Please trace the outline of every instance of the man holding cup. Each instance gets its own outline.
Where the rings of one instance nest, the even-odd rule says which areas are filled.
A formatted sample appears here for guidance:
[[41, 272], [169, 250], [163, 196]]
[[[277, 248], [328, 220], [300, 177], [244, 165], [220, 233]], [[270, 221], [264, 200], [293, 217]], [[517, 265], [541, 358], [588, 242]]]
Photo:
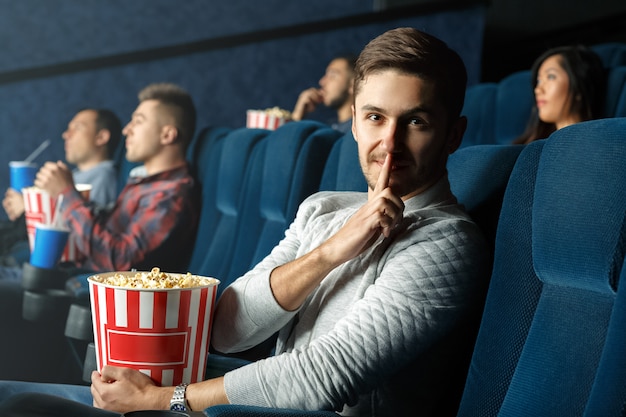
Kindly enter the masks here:
[[[88, 199], [95, 204], [103, 207], [113, 203], [117, 195], [116, 171], [112, 157], [119, 143], [121, 136], [121, 123], [118, 117], [109, 109], [85, 108], [76, 113], [69, 123], [67, 128], [62, 135], [64, 142], [66, 161], [76, 167], [72, 172], [73, 179], [75, 183], [92, 185]], [[12, 265], [16, 262], [9, 254], [19, 242], [26, 242], [27, 238], [24, 214], [25, 210], [24, 199], [20, 189], [15, 189], [10, 187], [5, 193], [2, 205], [10, 221], [0, 224], [0, 254], [3, 258], [2, 265]], [[33, 186], [33, 181], [26, 186]]]

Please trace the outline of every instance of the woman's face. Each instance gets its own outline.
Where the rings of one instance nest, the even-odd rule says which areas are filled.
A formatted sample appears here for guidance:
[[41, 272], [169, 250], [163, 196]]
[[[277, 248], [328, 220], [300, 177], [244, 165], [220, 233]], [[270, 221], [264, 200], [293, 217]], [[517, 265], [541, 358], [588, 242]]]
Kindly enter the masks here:
[[560, 55], [554, 55], [547, 58], [540, 66], [537, 76], [536, 85], [534, 90], [539, 117], [543, 122], [555, 124], [557, 129], [576, 123], [581, 121], [580, 115], [572, 113], [572, 98], [569, 93], [569, 87], [570, 81], [566, 71], [562, 68]]

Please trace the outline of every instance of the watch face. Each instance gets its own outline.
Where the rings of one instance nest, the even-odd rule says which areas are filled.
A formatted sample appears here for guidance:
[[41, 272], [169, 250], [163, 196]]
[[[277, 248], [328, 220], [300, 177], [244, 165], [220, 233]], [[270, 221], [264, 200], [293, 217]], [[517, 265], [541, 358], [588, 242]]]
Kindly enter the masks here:
[[170, 410], [175, 411], [187, 411], [186, 407], [181, 403], [175, 403], [170, 405]]

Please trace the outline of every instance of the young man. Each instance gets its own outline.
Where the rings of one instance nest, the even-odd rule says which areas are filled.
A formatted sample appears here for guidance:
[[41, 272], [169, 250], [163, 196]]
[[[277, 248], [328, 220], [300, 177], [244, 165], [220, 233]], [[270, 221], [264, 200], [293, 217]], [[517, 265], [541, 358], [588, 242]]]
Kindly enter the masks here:
[[[322, 192], [304, 201], [284, 240], [263, 261], [225, 290], [217, 306], [212, 337], [213, 345], [222, 352], [238, 352], [257, 345], [278, 332], [275, 355], [229, 372], [222, 377], [176, 388], [155, 386], [149, 377], [128, 368], [108, 367], [92, 375], [91, 396], [84, 387], [62, 392], [46, 386], [37, 389], [76, 399], [106, 410], [167, 409], [172, 401], [184, 396], [187, 409], [200, 410], [215, 404], [228, 403], [310, 410], [336, 410], [348, 415], [368, 416], [441, 415], [451, 389], [451, 375], [463, 376], [463, 368], [450, 370], [448, 365], [463, 354], [455, 333], [480, 299], [479, 294], [488, 271], [488, 251], [481, 233], [450, 192], [446, 169], [447, 156], [458, 148], [467, 122], [459, 116], [463, 103], [466, 79], [465, 68], [459, 56], [438, 39], [413, 29], [402, 28], [389, 31], [370, 42], [361, 53], [356, 68], [352, 131], [358, 144], [359, 161], [369, 186], [368, 192]], [[9, 410], [39, 410], [51, 409], [50, 397], [31, 398], [27, 396], [7, 402], [0, 412], [10, 414]], [[86, 406], [67, 402], [59, 404], [78, 415], [114, 415], [98, 409], [91, 414]], [[24, 389], [7, 382], [6, 394]]]
[[349, 131], [351, 126], [353, 95], [352, 85], [354, 77], [354, 68], [356, 57], [349, 55], [335, 57], [329, 64], [326, 69], [325, 75], [320, 79], [319, 84], [321, 88], [310, 88], [305, 90], [300, 94], [291, 116], [292, 120], [297, 121], [304, 119], [307, 114], [313, 112], [320, 103], [337, 111], [337, 120], [331, 125], [336, 129], [345, 133]]
[[83, 259], [76, 263], [81, 268], [97, 271], [129, 270], [133, 268], [150, 270], [155, 265], [166, 271], [176, 271], [184, 267], [194, 240], [196, 226], [199, 215], [199, 205], [194, 184], [185, 159], [186, 149], [195, 131], [196, 113], [192, 99], [185, 91], [172, 84], [152, 84], [139, 93], [140, 103], [122, 132], [126, 137], [126, 158], [132, 162], [143, 162], [147, 176], [139, 178], [130, 178], [112, 210], [104, 215], [98, 215], [84, 202], [75, 188], [70, 169], [62, 162], [47, 162], [36, 175], [35, 185], [45, 190], [53, 197], [64, 195], [61, 211], [65, 224], [78, 236], [77, 247]]
[[[90, 200], [99, 206], [105, 207], [113, 203], [117, 196], [117, 176], [112, 156], [119, 143], [121, 135], [121, 123], [117, 117], [112, 111], [105, 109], [86, 108], [75, 114], [62, 135], [65, 145], [65, 155], [67, 162], [77, 167], [71, 172], [75, 183], [91, 184]], [[8, 255], [14, 245], [21, 241], [27, 242], [27, 238], [24, 214], [24, 202], [22, 194], [17, 190], [8, 188], [2, 203], [10, 221], [2, 224], [0, 246], [2, 255]], [[10, 261], [7, 259], [4, 264]]]

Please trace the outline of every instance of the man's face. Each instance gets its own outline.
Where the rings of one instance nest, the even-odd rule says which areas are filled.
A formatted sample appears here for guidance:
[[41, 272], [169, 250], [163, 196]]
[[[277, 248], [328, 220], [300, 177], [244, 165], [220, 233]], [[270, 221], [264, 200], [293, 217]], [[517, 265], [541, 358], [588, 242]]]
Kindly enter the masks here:
[[359, 160], [370, 190], [374, 189], [387, 153], [392, 153], [392, 169], [389, 185], [394, 193], [406, 199], [423, 191], [436, 182], [445, 171], [448, 154], [456, 148], [456, 135], [459, 129], [449, 129], [448, 125], [447, 114], [433, 84], [416, 76], [403, 74], [391, 69], [369, 75], [362, 83], [353, 108], [353, 134], [358, 144]]
[[92, 157], [97, 154], [98, 147], [96, 138], [97, 134], [96, 125], [97, 113], [92, 110], [84, 110], [77, 113], [68, 124], [67, 129], [63, 132], [62, 136], [64, 140], [65, 156], [67, 162], [77, 165], [88, 161]]
[[132, 162], [145, 162], [158, 153], [161, 149], [161, 137], [163, 124], [160, 119], [158, 110], [159, 102], [155, 100], [146, 100], [141, 102], [133, 113], [131, 120], [123, 129], [123, 133], [126, 137], [126, 158]]
[[319, 84], [321, 88], [325, 106], [332, 108], [340, 108], [351, 96], [351, 85], [353, 76], [353, 72], [348, 66], [348, 62], [344, 59], [339, 58], [330, 62], [327, 68], [324, 76], [320, 79]]

